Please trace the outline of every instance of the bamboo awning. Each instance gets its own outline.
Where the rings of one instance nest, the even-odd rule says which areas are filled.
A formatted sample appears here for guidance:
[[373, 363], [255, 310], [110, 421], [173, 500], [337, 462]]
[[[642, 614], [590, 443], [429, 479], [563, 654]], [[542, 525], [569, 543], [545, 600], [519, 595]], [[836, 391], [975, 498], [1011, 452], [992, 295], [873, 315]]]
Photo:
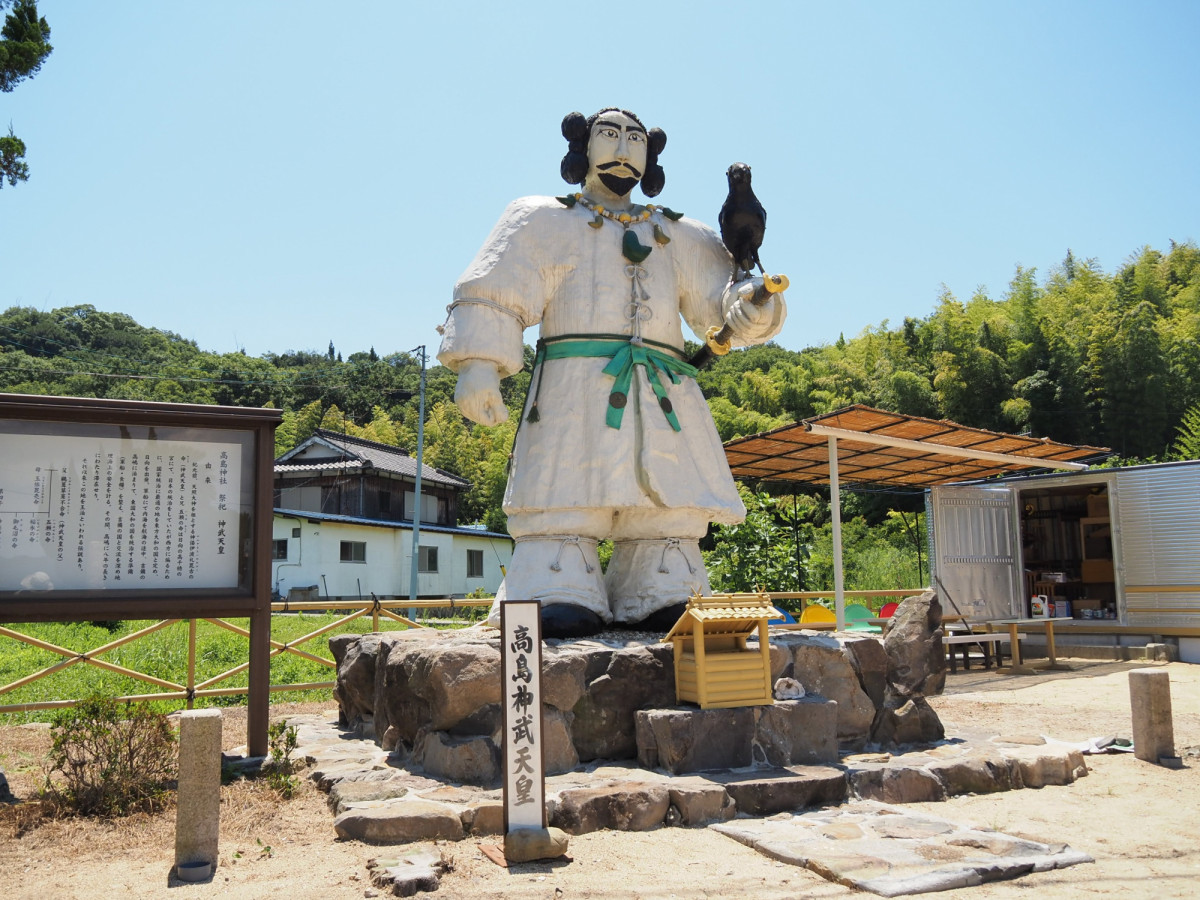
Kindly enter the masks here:
[[853, 405], [774, 430], [730, 441], [723, 446], [734, 478], [759, 481], [829, 483], [830, 478], [829, 438], [836, 438], [838, 474], [843, 482], [899, 485], [919, 488], [1031, 469], [1080, 470], [1111, 452], [1106, 448], [1058, 443], [1048, 439], [1002, 433], [964, 426], [953, 422], [899, 414], [862, 405]]

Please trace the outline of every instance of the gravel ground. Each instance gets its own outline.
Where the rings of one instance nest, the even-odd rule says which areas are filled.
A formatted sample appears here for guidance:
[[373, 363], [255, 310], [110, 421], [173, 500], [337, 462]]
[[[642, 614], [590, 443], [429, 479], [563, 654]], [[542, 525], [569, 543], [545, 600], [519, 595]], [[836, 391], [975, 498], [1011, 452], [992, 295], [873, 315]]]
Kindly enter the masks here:
[[[325, 797], [305, 782], [297, 799], [281, 804], [262, 784], [233, 784], [223, 791], [219, 869], [211, 882], [181, 886], [170, 877], [174, 843], [174, 811], [112, 823], [56, 821], [20, 831], [22, 804], [0, 812], [0, 888], [6, 900], [53, 896], [79, 898], [269, 898], [346, 900], [377, 895], [368, 878], [367, 861], [396, 851], [335, 838]], [[911, 805], [942, 817], [1049, 843], [1064, 842], [1095, 857], [1095, 863], [937, 895], [944, 898], [1066, 900], [1081, 897], [1194, 898], [1200, 867], [1200, 763], [1192, 755], [1180, 771], [1157, 767], [1126, 753], [1087, 757], [1091, 774], [1070, 786], [954, 798], [944, 803]], [[436, 896], [446, 898], [735, 897], [778, 898], [863, 896], [806, 870], [773, 861], [717, 833], [703, 829], [660, 829], [646, 833], [600, 832], [571, 838], [569, 859], [499, 868], [471, 840], [427, 848], [453, 860]], [[1107, 734], [1131, 736], [1127, 672], [1141, 664], [1067, 660], [1072, 671], [1013, 676], [974, 671], [950, 676], [946, 694], [933, 700], [951, 736], [1037, 734], [1072, 743]], [[34, 794], [49, 734], [43, 726], [0, 727], [0, 764], [18, 798]], [[1177, 753], [1200, 752], [1200, 665], [1157, 664], [1171, 674]], [[242, 711], [228, 710], [224, 743], [231, 748], [246, 741]], [[320, 710], [333, 704], [273, 705], [272, 717]]]

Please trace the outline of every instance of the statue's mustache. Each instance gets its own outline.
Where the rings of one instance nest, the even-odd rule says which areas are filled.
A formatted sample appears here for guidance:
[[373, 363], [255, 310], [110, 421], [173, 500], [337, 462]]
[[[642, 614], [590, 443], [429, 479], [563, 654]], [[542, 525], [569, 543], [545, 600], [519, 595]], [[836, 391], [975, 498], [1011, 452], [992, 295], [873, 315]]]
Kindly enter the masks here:
[[596, 167], [598, 171], [603, 172], [619, 167], [623, 167], [638, 179], [642, 178], [642, 173], [634, 166], [628, 163], [619, 161], [610, 162], [598, 164]]

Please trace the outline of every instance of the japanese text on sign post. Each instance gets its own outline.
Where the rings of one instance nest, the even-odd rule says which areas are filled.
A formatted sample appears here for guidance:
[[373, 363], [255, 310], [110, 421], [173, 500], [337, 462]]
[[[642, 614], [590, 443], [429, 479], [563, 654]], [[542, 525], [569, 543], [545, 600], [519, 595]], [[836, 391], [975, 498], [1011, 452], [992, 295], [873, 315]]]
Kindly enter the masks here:
[[504, 735], [503, 750], [505, 819], [506, 831], [525, 828], [542, 828], [546, 827], [542, 732], [540, 606], [537, 601], [501, 603], [502, 661], [502, 704], [504, 712]]

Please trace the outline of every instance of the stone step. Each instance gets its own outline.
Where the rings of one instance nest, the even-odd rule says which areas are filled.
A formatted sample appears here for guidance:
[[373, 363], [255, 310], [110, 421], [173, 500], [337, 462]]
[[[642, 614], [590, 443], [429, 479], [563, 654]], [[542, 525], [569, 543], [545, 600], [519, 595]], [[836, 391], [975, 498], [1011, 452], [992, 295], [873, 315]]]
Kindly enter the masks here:
[[739, 814], [759, 817], [816, 806], [840, 803], [848, 797], [847, 773], [840, 768], [821, 766], [795, 766], [722, 773], [710, 773], [706, 777], [714, 783], [722, 786], [730, 796]]
[[[763, 818], [859, 801], [906, 803], [941, 800], [954, 795], [1068, 784], [1088, 773], [1081, 752], [1070, 744], [1050, 744], [1037, 735], [947, 741], [917, 751], [846, 754], [834, 765], [751, 766], [680, 775], [644, 768], [630, 761], [596, 763], [547, 778], [547, 824], [574, 835], [602, 829], [640, 831], [666, 826], [698, 827], [742, 817]], [[430, 840], [457, 840], [503, 833], [502, 792], [427, 775], [401, 756], [380, 754], [376, 745], [338, 727], [333, 715], [320, 722], [306, 722], [305, 734], [310, 743], [299, 747], [295, 756], [316, 762], [307, 774], [329, 795], [337, 836], [377, 844], [399, 845]], [[430, 872], [438, 873], [426, 860], [377, 865], [375, 882], [387, 881], [396, 893], [431, 889]], [[811, 705], [802, 714], [821, 713]]]
[[[1067, 744], [1048, 745], [1039, 736], [948, 742], [923, 751], [848, 755], [832, 766], [766, 766], [738, 767], [683, 776], [626, 763], [589, 766], [547, 779], [549, 823], [574, 834], [602, 828], [640, 830], [666, 823], [696, 825], [737, 814], [761, 815], [839, 802], [849, 797], [895, 803], [935, 801], [963, 793], [983, 793], [1070, 783], [1087, 773], [1081, 751]], [[309, 732], [316, 744], [298, 749], [298, 757], [320, 760], [307, 774], [330, 794], [330, 804], [338, 816], [366, 806], [373, 807], [372, 820], [385, 815], [427, 817], [427, 813], [398, 801], [425, 799], [442, 803], [458, 815], [464, 833], [494, 833], [496, 813], [480, 814], [481, 804], [495, 810], [501, 798], [500, 792], [431, 777], [379, 754], [371, 741], [348, 739], [331, 720]]]

